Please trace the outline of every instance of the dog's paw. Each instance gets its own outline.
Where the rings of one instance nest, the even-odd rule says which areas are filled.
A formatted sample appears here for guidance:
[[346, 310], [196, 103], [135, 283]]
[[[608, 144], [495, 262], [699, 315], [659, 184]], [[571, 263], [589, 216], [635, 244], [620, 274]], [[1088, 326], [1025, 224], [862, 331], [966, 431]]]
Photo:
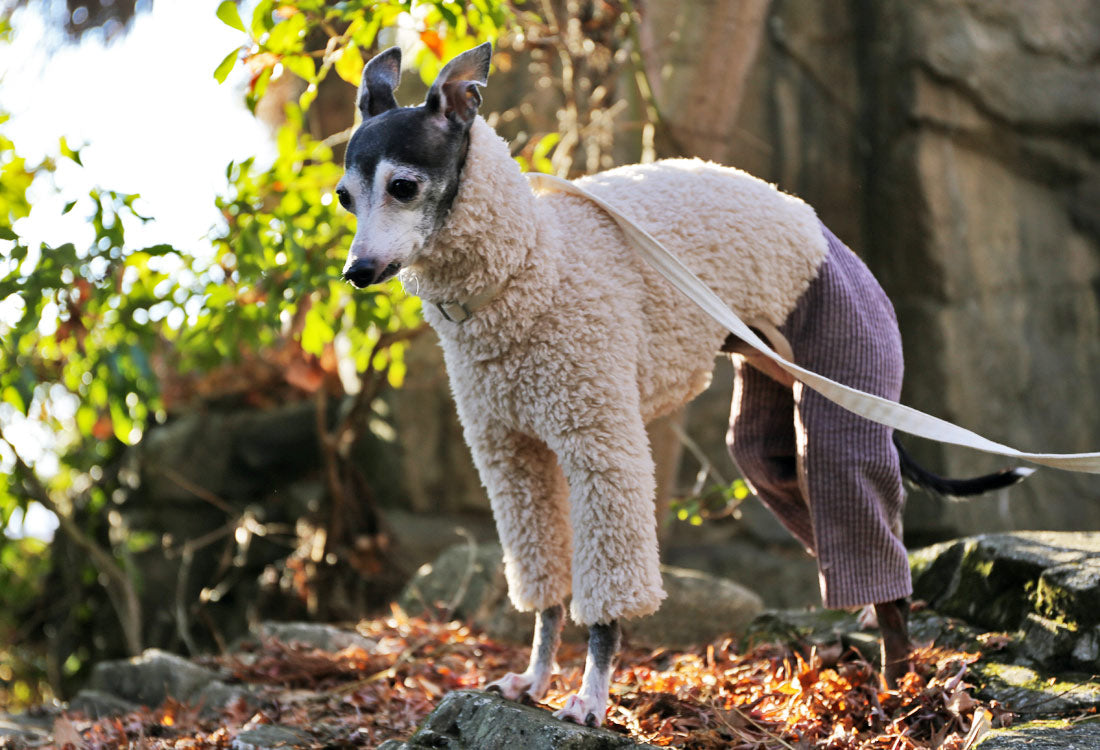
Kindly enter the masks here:
[[574, 694], [569, 696], [564, 707], [553, 714], [558, 719], [592, 727], [599, 727], [603, 724], [606, 712], [606, 703], [598, 706], [599, 701], [589, 698], [587, 699], [580, 694]]
[[484, 690], [498, 693], [508, 700], [524, 702], [526, 698], [537, 703], [545, 696], [549, 686], [549, 678], [538, 680], [535, 674], [526, 673], [509, 673], [486, 686]]

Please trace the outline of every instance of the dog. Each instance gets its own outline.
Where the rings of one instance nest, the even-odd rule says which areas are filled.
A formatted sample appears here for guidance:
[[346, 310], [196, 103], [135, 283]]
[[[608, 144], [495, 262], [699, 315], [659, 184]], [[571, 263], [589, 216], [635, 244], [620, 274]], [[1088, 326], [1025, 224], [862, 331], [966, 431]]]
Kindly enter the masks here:
[[[493, 49], [487, 43], [457, 56], [442, 69], [421, 106], [398, 107], [401, 54], [396, 47], [380, 53], [366, 64], [356, 103], [363, 119], [349, 141], [337, 198], [358, 222], [342, 276], [359, 289], [397, 276], [424, 301], [424, 316], [439, 336], [464, 434], [490, 499], [502, 545], [510, 598], [518, 609], [537, 612], [530, 667], [487, 686], [512, 699], [541, 699], [548, 689], [568, 598], [573, 619], [589, 628], [589, 648], [581, 687], [555, 715], [566, 720], [598, 727], [605, 718], [613, 664], [621, 642], [620, 621], [652, 613], [663, 599], [657, 550], [653, 466], [644, 429], [647, 422], [684, 404], [708, 386], [716, 353], [730, 352], [739, 368], [729, 440], [734, 458], [757, 494], [818, 558], [826, 607], [874, 606], [883, 635], [885, 672], [892, 682], [907, 669], [909, 570], [899, 531], [903, 476], [949, 493], [986, 490], [1020, 480], [1012, 471], [957, 484], [920, 470], [894, 443], [892, 431], [845, 412], [774, 369], [674, 292], [641, 260], [613, 222], [593, 203], [566, 193], [534, 193], [503, 142], [478, 114]], [[822, 225], [809, 205], [737, 170], [689, 158], [620, 168], [578, 180], [655, 236], [775, 344], [785, 338], [795, 360], [827, 376], [896, 400], [901, 382], [900, 338], [891, 305], [864, 265]]]

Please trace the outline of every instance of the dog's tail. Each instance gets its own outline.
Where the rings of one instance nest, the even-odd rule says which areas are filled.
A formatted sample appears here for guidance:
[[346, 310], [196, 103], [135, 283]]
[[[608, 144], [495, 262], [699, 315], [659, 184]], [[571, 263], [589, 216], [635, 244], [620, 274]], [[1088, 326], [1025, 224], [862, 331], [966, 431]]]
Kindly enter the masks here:
[[968, 479], [954, 479], [941, 477], [928, 471], [915, 462], [903, 447], [896, 432], [892, 438], [899, 456], [902, 477], [912, 484], [944, 496], [958, 498], [978, 495], [1019, 483], [1034, 473], [1035, 469], [1027, 468], [1006, 469], [998, 472]]

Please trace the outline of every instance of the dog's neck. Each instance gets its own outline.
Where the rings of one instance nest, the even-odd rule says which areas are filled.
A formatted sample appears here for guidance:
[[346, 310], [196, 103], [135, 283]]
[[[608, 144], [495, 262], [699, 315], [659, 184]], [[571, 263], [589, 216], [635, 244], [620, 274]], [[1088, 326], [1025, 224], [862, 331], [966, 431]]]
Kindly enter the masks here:
[[427, 319], [439, 330], [454, 325], [434, 308], [436, 304], [477, 300], [481, 310], [474, 311], [476, 316], [495, 318], [521, 312], [512, 308], [522, 304], [525, 313], [518, 317], [529, 317], [531, 306], [549, 303], [555, 279], [542, 278], [553, 269], [550, 264], [538, 263], [532, 256], [538, 244], [547, 240], [553, 229], [542, 226], [535, 198], [527, 181], [512, 158], [507, 145], [479, 116], [472, 125], [469, 136], [469, 147], [458, 190], [448, 216], [421, 256], [402, 277], [410, 291], [424, 299]]

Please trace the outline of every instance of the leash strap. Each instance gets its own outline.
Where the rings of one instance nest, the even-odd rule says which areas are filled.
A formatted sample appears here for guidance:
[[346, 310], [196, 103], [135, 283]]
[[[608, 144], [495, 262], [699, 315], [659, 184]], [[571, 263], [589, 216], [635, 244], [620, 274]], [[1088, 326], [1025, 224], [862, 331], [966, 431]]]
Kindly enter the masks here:
[[647, 232], [602, 199], [569, 181], [547, 174], [527, 173], [535, 189], [560, 191], [583, 197], [602, 208], [619, 226], [641, 255], [676, 288], [712, 318], [797, 379], [832, 401], [854, 413], [877, 423], [924, 438], [1024, 460], [1064, 470], [1100, 474], [1100, 453], [1060, 454], [1026, 453], [988, 439], [969, 430], [890, 400], [849, 387], [798, 366], [776, 353], [763, 341], [705, 284], [678, 259]]

